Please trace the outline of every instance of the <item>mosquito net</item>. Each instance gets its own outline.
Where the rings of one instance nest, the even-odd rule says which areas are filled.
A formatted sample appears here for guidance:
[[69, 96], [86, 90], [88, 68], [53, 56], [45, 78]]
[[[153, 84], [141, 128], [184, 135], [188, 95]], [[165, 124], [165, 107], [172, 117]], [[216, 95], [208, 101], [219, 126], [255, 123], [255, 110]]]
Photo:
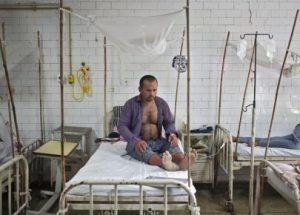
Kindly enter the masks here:
[[62, 9], [64, 11], [70, 13], [75, 16], [86, 21], [90, 25], [91, 25], [100, 31], [104, 35], [108, 37], [111, 42], [121, 51], [124, 53], [129, 53], [137, 55], [160, 55], [164, 53], [168, 45], [167, 38], [174, 24], [179, 17], [183, 15], [183, 9], [181, 10], [161, 15], [145, 17], [117, 17], [105, 18], [97, 16], [89, 15], [86, 18], [78, 14]]
[[[280, 72], [282, 64], [282, 60], [279, 59], [275, 57], [276, 50], [275, 46], [275, 42], [272, 40], [270, 40], [274, 42], [258, 41], [257, 46], [257, 65], [269, 69], [278, 73]], [[284, 68], [283, 75], [288, 78], [298, 75], [300, 72], [300, 55], [294, 52], [290, 51]], [[242, 40], [240, 44], [231, 43], [230, 41], [229, 46], [229, 47], [233, 48], [237, 53], [237, 55], [242, 61], [246, 60], [248, 62], [250, 61], [253, 47], [249, 48], [249, 46], [245, 40]]]

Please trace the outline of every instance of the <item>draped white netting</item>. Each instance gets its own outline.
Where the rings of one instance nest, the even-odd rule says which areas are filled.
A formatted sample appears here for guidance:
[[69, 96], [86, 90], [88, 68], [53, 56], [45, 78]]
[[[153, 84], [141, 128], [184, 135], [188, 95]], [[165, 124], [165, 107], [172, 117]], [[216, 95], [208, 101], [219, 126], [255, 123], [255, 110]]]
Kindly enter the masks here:
[[62, 10], [82, 19], [100, 31], [104, 35], [108, 37], [111, 42], [121, 51], [124, 53], [129, 53], [139, 55], [160, 55], [164, 53], [167, 47], [169, 42], [167, 39], [172, 28], [178, 18], [183, 15], [184, 9], [166, 14], [154, 16], [142, 17], [115, 17], [105, 18], [97, 16], [89, 15], [85, 17], [75, 13], [62, 9]]
[[[282, 64], [282, 60], [279, 59], [275, 57], [275, 54], [276, 50], [274, 45], [273, 47], [268, 43], [264, 41], [258, 41], [257, 46], [257, 65], [269, 69], [278, 73], [279, 75], [281, 68]], [[300, 55], [294, 52], [290, 51], [284, 68], [283, 75], [288, 78], [298, 75], [300, 72]], [[248, 62], [250, 61], [252, 52], [252, 47], [247, 46], [246, 42], [242, 40], [242, 43], [238, 45], [234, 44], [236, 43], [229, 42], [229, 47], [233, 48], [237, 53], [238, 57], [243, 61], [245, 60]]]

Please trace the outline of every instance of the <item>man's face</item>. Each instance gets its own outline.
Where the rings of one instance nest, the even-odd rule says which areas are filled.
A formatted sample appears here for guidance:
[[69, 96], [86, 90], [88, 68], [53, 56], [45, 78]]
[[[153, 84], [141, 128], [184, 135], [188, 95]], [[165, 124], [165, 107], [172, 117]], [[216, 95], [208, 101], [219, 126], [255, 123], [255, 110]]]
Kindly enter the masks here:
[[142, 100], [148, 102], [153, 101], [157, 93], [157, 83], [156, 81], [152, 81], [144, 80], [143, 85], [139, 87], [139, 89], [140, 95]]

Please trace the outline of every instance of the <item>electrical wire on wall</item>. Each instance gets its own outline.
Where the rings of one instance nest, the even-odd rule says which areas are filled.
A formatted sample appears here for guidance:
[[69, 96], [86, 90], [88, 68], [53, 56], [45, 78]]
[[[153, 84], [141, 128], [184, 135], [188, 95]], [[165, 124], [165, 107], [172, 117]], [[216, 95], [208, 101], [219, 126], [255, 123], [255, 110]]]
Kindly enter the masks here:
[[[71, 86], [71, 94], [72, 98], [76, 101], [83, 101], [84, 96], [89, 94], [91, 91], [89, 73], [89, 67], [83, 62], [82, 62], [80, 67], [76, 73], [76, 78], [72, 71], [71, 70], [68, 76], [68, 82]], [[75, 95], [76, 81], [77, 78], [77, 80], [79, 88], [79, 95]]]

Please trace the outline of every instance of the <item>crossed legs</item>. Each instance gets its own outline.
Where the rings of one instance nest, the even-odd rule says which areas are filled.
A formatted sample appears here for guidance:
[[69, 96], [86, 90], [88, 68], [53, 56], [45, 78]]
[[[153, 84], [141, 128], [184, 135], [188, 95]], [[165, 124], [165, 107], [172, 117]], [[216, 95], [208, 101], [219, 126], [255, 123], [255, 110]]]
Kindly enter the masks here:
[[198, 156], [197, 152], [193, 149], [191, 152], [183, 154], [184, 153], [179, 152], [172, 155], [168, 152], [170, 151], [165, 151], [162, 156], [162, 158], [157, 154], [153, 154], [149, 159], [148, 163], [151, 165], [156, 165], [160, 167], [169, 171], [183, 170], [187, 170], [188, 168], [188, 155], [191, 162], [191, 164], [195, 162]]

